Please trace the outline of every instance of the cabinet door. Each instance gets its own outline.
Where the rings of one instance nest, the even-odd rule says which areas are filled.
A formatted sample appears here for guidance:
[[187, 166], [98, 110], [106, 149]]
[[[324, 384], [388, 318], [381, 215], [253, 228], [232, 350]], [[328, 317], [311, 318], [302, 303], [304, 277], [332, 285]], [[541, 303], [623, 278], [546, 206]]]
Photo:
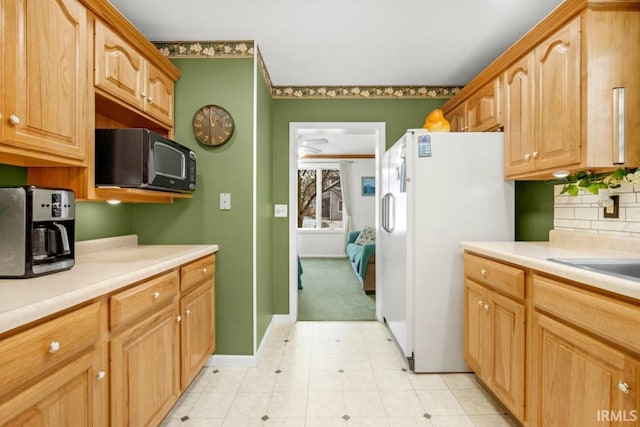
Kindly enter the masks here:
[[489, 305], [491, 314], [492, 347], [491, 356], [492, 360], [491, 365], [492, 367], [490, 385], [494, 393], [499, 397], [501, 401], [518, 419], [523, 420], [524, 414], [525, 382], [525, 309], [523, 305], [493, 292], [489, 292]]
[[103, 425], [103, 421], [96, 410], [94, 391], [95, 384], [102, 380], [97, 375], [98, 371], [95, 366], [96, 353], [92, 352], [78, 358], [16, 396], [0, 405], [0, 418], [4, 421], [9, 420], [6, 426], [75, 426], [79, 427]]
[[211, 279], [182, 298], [180, 304], [180, 312], [182, 317], [181, 328], [181, 386], [184, 391], [208, 359], [215, 349], [215, 296], [214, 280]]
[[465, 303], [464, 318], [464, 357], [467, 364], [474, 372], [482, 378], [488, 378], [490, 370], [490, 354], [491, 348], [490, 329], [490, 314], [488, 310], [488, 292], [486, 288], [470, 280], [465, 279], [464, 298]]
[[86, 9], [78, 0], [69, 0], [30, 2], [26, 0], [3, 0], [4, 15], [4, 86], [5, 108], [2, 112], [3, 141], [0, 150], [0, 160], [5, 160], [5, 155], [12, 164], [17, 156], [29, 157], [21, 164], [37, 166], [60, 164], [83, 166], [88, 132], [93, 130], [91, 114], [86, 113], [92, 110], [89, 52], [88, 45], [89, 35]]
[[111, 373], [111, 421], [113, 425], [126, 426], [135, 426], [158, 425], [177, 400], [179, 395], [179, 343], [177, 314], [175, 305], [169, 305], [111, 340], [110, 357]]
[[534, 58], [532, 52], [512, 65], [503, 73], [504, 97], [503, 106], [505, 150], [505, 173], [506, 177], [528, 172], [534, 169], [532, 154], [535, 150], [533, 125], [534, 117], [533, 107], [534, 95]]
[[174, 81], [168, 77], [147, 61], [147, 76], [145, 98], [145, 109], [147, 113], [166, 124], [173, 126], [174, 96]]
[[464, 102], [449, 112], [446, 117], [450, 124], [450, 132], [462, 132], [467, 130], [466, 126], [466, 102]]
[[536, 313], [534, 317], [534, 330], [536, 342], [534, 360], [538, 364], [532, 368], [537, 378], [533, 383], [538, 385], [540, 391], [533, 397], [539, 401], [534, 402], [530, 425], [551, 426], [613, 426], [636, 425], [638, 420], [640, 404], [640, 398], [637, 390], [640, 362], [623, 353], [550, 318]]
[[142, 56], [119, 36], [99, 21], [95, 23], [95, 86], [123, 101], [141, 110], [144, 108], [144, 99], [143, 95], [145, 80], [144, 60]]
[[535, 158], [536, 169], [563, 168], [581, 162], [581, 72], [581, 39], [580, 18], [577, 18], [537, 47], [535, 51], [536, 67], [535, 71], [536, 81], [536, 150], [531, 155]]
[[494, 130], [501, 126], [501, 83], [500, 78], [496, 78], [494, 81], [486, 85], [470, 96], [467, 102], [467, 122], [468, 130], [472, 132], [480, 132]]

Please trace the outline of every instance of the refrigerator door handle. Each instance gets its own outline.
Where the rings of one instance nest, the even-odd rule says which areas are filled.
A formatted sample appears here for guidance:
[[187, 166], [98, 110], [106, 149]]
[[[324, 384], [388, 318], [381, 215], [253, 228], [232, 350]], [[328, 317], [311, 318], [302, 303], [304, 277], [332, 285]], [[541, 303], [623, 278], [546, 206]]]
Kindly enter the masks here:
[[394, 229], [394, 225], [395, 219], [395, 199], [392, 193], [387, 193], [382, 199], [382, 227], [387, 233], [392, 233]]

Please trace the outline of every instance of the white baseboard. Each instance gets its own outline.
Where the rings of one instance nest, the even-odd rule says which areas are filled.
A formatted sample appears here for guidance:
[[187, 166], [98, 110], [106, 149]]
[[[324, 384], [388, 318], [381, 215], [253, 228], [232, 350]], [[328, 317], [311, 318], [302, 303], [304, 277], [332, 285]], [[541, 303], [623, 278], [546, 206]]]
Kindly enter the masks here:
[[285, 315], [273, 315], [271, 321], [268, 326], [257, 352], [253, 355], [211, 355], [204, 366], [209, 367], [229, 367], [248, 368], [257, 367], [267, 341], [268, 341], [273, 325], [277, 323], [287, 323], [292, 322], [290, 314]]

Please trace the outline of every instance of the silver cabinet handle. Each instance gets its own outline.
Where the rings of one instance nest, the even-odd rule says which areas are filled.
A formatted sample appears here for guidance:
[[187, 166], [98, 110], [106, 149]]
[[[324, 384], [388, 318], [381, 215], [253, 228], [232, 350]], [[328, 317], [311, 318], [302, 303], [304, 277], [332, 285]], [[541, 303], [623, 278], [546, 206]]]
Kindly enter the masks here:
[[160, 293], [158, 291], [154, 291], [156, 292], [152, 292], [154, 293], [152, 294], [154, 299], [158, 299], [160, 297]]
[[483, 308], [488, 311], [490, 308], [491, 307], [487, 304], [485, 304]]
[[630, 388], [628, 384], [622, 381], [619, 381], [618, 386], [619, 390], [624, 393], [627, 394], [631, 393], [630, 392]]
[[176, 319], [177, 322], [181, 322], [182, 318], [182, 316], [178, 315]]
[[204, 268], [203, 271], [204, 274], [206, 274], [208, 270], [207, 268]]
[[185, 314], [188, 315], [190, 315], [191, 311], [192, 310], [188, 309], [186, 311], [185, 309]]
[[613, 89], [613, 151], [614, 155], [613, 160], [613, 164], [625, 164], [625, 151], [626, 147], [625, 134], [626, 96], [624, 87], [617, 87]]
[[531, 156], [528, 152], [526, 155], [525, 153], [524, 159], [525, 161], [529, 161], [531, 157]]
[[532, 157], [535, 159], [539, 157], [539, 154], [536, 150], [534, 153], [533, 151]]
[[19, 125], [21, 121], [19, 117], [16, 115], [14, 114], [10, 116], [9, 121], [14, 125]]
[[153, 103], [153, 99], [150, 95], [147, 99], [149, 103]]
[[106, 372], [103, 370], [99, 370], [96, 376], [98, 381], [100, 381], [104, 379], [106, 375]]
[[48, 352], [52, 354], [57, 353], [60, 349], [60, 342], [56, 341], [52, 341], [49, 345], [48, 348]]
[[480, 273], [481, 273], [482, 276], [486, 276], [487, 272], [486, 269], [481, 269]]
[[146, 98], [146, 94], [145, 92], [141, 92], [140, 96], [142, 97], [140, 98]]

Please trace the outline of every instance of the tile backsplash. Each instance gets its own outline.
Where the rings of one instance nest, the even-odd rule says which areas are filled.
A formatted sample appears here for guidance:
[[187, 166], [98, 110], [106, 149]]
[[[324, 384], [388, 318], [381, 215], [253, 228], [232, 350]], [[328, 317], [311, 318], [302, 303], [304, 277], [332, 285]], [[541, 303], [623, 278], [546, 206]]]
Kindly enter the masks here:
[[624, 183], [620, 188], [610, 190], [610, 195], [619, 195], [620, 206], [618, 219], [604, 218], [604, 209], [598, 205], [599, 196], [586, 192], [577, 196], [561, 195], [562, 185], [556, 185], [554, 189], [554, 230], [573, 230], [601, 234], [633, 237], [640, 238], [640, 187]]

